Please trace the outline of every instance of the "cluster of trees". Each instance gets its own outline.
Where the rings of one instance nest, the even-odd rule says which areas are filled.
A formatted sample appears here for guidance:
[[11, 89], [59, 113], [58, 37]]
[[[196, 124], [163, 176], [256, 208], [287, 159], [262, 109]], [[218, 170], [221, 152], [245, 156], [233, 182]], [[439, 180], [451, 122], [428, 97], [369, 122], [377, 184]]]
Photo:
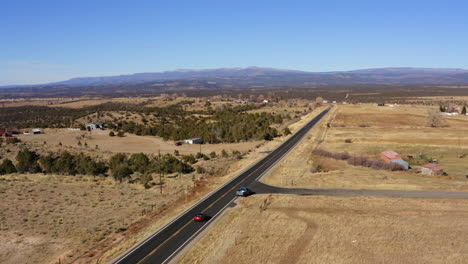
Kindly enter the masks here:
[[46, 128], [63, 128], [72, 126], [75, 120], [81, 117], [102, 111], [136, 111], [142, 108], [142, 105], [131, 104], [109, 103], [104, 104], [74, 109], [70, 108], [60, 107], [34, 106], [4, 107], [0, 109], [0, 127], [5, 128], [16, 128], [16, 129], [37, 127]]
[[[194, 171], [193, 167], [185, 161], [179, 159], [171, 154], [167, 154], [151, 158], [142, 153], [133, 154], [129, 156], [122, 153], [115, 154], [107, 161], [95, 161], [90, 157], [83, 154], [73, 154], [65, 151], [57, 155], [51, 153], [46, 155], [41, 155], [28, 149], [23, 149], [16, 155], [16, 167], [10, 159], [5, 159], [0, 166], [0, 175], [18, 172], [21, 173], [52, 173], [62, 175], [105, 175], [110, 169], [110, 174], [117, 180], [122, 181], [137, 172], [141, 175], [139, 180], [145, 185], [152, 180], [151, 175], [153, 173], [171, 174], [172, 173], [189, 173]], [[198, 157], [193, 156], [194, 160], [190, 163], [195, 163]]]
[[159, 136], [165, 139], [180, 140], [197, 136], [202, 137], [205, 142], [213, 143], [228, 142], [238, 142], [243, 140], [256, 139], [261, 139], [270, 140], [279, 135], [278, 131], [270, 125], [275, 124], [281, 124], [284, 117], [278, 114], [264, 113], [246, 113], [245, 111], [252, 108], [248, 106], [223, 108], [215, 110], [209, 109], [204, 113], [208, 116], [199, 117], [180, 108], [173, 106], [171, 109], [176, 111], [172, 112], [166, 112], [170, 109], [162, 108], [157, 108], [145, 109], [145, 111], [155, 110], [152, 114], [158, 118], [158, 122], [154, 125], [142, 124], [138, 124], [132, 121], [128, 122], [124, 122], [120, 128], [114, 128], [121, 131], [131, 133], [138, 135], [148, 135]]
[[66, 151], [64, 151], [58, 155], [50, 153], [46, 155], [41, 155], [28, 149], [21, 149], [16, 156], [17, 165], [16, 163], [16, 170], [21, 173], [51, 173], [63, 175], [98, 175], [106, 173], [108, 169], [108, 167], [104, 161], [95, 161], [90, 157], [83, 154], [72, 154]]
[[130, 155], [130, 157], [122, 153], [119, 153], [112, 156], [109, 161], [109, 167], [113, 177], [117, 180], [122, 181], [126, 178], [129, 178], [133, 173], [137, 172], [141, 174], [140, 181], [145, 185], [152, 180], [151, 175], [153, 173], [169, 174], [172, 173], [189, 173], [194, 171], [193, 167], [187, 163], [180, 160], [176, 157], [170, 154], [167, 154], [151, 158], [142, 153], [137, 153]]
[[313, 151], [313, 154], [331, 158], [339, 160], [347, 161], [348, 164], [355, 166], [359, 166], [366, 167], [378, 170], [386, 170], [393, 171], [404, 170], [404, 167], [402, 165], [395, 163], [387, 163], [381, 160], [374, 160], [361, 156], [351, 155], [346, 152], [339, 152], [335, 153], [331, 152], [321, 149], [317, 149]]

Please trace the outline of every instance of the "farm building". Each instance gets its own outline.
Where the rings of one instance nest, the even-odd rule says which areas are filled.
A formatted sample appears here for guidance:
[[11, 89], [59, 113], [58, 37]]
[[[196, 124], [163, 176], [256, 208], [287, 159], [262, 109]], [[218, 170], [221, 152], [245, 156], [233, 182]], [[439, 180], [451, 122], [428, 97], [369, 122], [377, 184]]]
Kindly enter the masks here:
[[427, 163], [429, 164], [422, 165], [421, 168], [421, 173], [425, 174], [426, 175], [440, 175], [444, 174], [444, 172], [442, 168], [437, 165], [439, 164], [431, 163]]
[[190, 144], [202, 144], [203, 142], [202, 138], [198, 137], [193, 137], [195, 138], [187, 139], [186, 138], [185, 143]]
[[408, 170], [409, 168], [409, 163], [405, 161], [402, 159], [398, 159], [394, 160], [391, 160], [390, 163], [395, 163], [400, 165], [403, 166], [404, 170]]
[[392, 150], [388, 150], [381, 153], [381, 158], [387, 163], [389, 163], [394, 160], [398, 160], [402, 159], [400, 154], [399, 154]]
[[15, 130], [0, 130], [0, 136], [10, 137], [16, 134], [19, 134], [19, 131]]
[[100, 129], [104, 129], [104, 125], [101, 123], [90, 123], [86, 125], [86, 128], [90, 130]]

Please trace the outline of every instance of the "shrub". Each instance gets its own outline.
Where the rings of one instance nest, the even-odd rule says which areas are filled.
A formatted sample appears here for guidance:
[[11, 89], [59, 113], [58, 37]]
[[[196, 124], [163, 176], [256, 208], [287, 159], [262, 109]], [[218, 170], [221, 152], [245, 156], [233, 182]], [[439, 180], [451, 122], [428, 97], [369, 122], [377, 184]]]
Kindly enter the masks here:
[[[393, 171], [398, 170], [404, 170], [404, 167], [402, 165], [395, 163], [386, 163], [381, 160], [372, 160], [365, 157], [359, 156], [352, 156], [346, 152], [334, 153], [320, 149], [313, 150], [313, 154], [332, 158], [338, 160], [345, 160], [349, 164], [355, 166], [361, 166], [371, 168], [377, 170], [389, 170]], [[316, 172], [319, 170], [315, 167], [311, 172]]]
[[0, 166], [0, 175], [7, 174], [9, 174], [17, 172], [16, 168], [11, 160], [7, 159], [6, 158]]
[[39, 156], [36, 152], [32, 151], [29, 151], [29, 149], [24, 149], [20, 151], [19, 151], [16, 157], [17, 163], [18, 161], [16, 168], [18, 172], [23, 173], [27, 172], [32, 173], [40, 172], [40, 168], [37, 162], [38, 158], [39, 160]]
[[196, 172], [200, 174], [205, 173], [205, 169], [203, 167], [199, 166], [198, 166], [196, 170]]
[[130, 176], [133, 172], [128, 166], [127, 164], [122, 164], [113, 170], [112, 171], [112, 175], [114, 178], [115, 179], [121, 182], [126, 178], [129, 178]]
[[18, 138], [14, 137], [9, 137], [11, 138], [7, 138], [6, 142], [8, 143], [6, 144], [16, 144], [21, 142], [22, 141]]
[[145, 154], [141, 153], [135, 153], [131, 155], [128, 161], [128, 163], [133, 171], [137, 171], [141, 173], [144, 173], [147, 169], [150, 163], [149, 159]]
[[216, 158], [217, 156], [216, 151], [215, 153], [214, 151], [210, 153], [210, 158]]
[[345, 141], [343, 142], [348, 143], [352, 143], [352, 139], [345, 139]]
[[223, 149], [221, 154], [223, 158], [224, 157], [225, 158], [229, 156], [229, 155], [227, 151]]
[[124, 137], [125, 135], [126, 134], [122, 131], [119, 131], [117, 134], [118, 137]]
[[191, 164], [195, 164], [197, 161], [197, 160], [193, 154], [188, 154], [190, 155], [183, 155], [182, 158], [183, 161]]
[[289, 128], [287, 127], [286, 127], [283, 132], [284, 135], [286, 136], [292, 134]]
[[116, 134], [112, 131], [110, 131], [109, 134], [109, 136], [114, 137], [115, 135]]

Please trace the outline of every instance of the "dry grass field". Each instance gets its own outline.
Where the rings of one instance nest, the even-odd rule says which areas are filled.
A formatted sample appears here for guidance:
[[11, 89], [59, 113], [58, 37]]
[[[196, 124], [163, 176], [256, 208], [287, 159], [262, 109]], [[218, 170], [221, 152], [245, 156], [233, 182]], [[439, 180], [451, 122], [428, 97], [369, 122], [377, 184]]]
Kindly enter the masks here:
[[[382, 198], [362, 197], [350, 198], [314, 196], [258, 195], [237, 200], [238, 206], [227, 211], [224, 216], [215, 222], [210, 230], [206, 231], [200, 239], [178, 259], [177, 263], [317, 263], [465, 263], [468, 258], [468, 221], [468, 204], [466, 200], [446, 200]], [[266, 201], [268, 205], [267, 210], [261, 210], [260, 205]]]
[[[152, 210], [172, 201], [177, 196], [171, 195], [160, 195], [157, 191], [145, 190], [139, 185], [119, 184], [113, 180], [89, 177], [70, 177], [47, 175], [12, 175], [0, 177], [0, 217], [1, 221], [0, 232], [0, 263], [54, 263], [60, 258], [64, 264], [85, 253], [88, 248], [92, 247], [109, 236], [124, 230], [133, 222]], [[166, 190], [168, 194], [173, 193], [176, 188], [167, 186]]]
[[[194, 154], [200, 151], [200, 145], [183, 144], [182, 146], [175, 146], [175, 141], [164, 141], [162, 138], [154, 136], [137, 136], [132, 134], [128, 134], [124, 137], [109, 137], [109, 130], [94, 130], [90, 132], [64, 129], [45, 129], [45, 134], [35, 135], [20, 135], [18, 138], [27, 143], [38, 146], [44, 145], [45, 141], [49, 150], [58, 150], [66, 147], [70, 148], [74, 148], [78, 151], [95, 151], [97, 144], [99, 152], [104, 152], [115, 153], [119, 152], [132, 153], [137, 153], [141, 152], [149, 154], [165, 153], [169, 153], [173, 154], [176, 149], [182, 154]], [[220, 154], [223, 149], [229, 152], [235, 151], [246, 152], [263, 142], [261, 141], [247, 141], [249, 142], [235, 143], [211, 144], [205, 144], [201, 145], [202, 152], [208, 154], [213, 151]], [[79, 140], [83, 146], [78, 146]], [[84, 147], [85, 142], [89, 147]], [[62, 142], [62, 148], [58, 145]]]
[[[201, 160], [194, 166], [202, 166], [213, 175], [193, 173], [177, 178], [166, 178], [162, 196], [157, 185], [146, 191], [141, 184], [119, 183], [110, 178], [44, 175], [40, 174], [0, 176], [0, 200], [9, 202], [0, 204], [0, 218], [2, 222], [0, 233], [0, 263], [58, 263], [59, 258], [62, 263], [100, 263], [111, 260], [142, 239], [152, 233], [190, 205], [252, 164], [262, 158], [284, 141], [287, 137], [279, 137], [270, 142], [256, 141], [232, 144], [202, 144], [202, 152], [207, 154], [213, 150], [220, 154], [223, 149], [229, 152], [236, 150], [247, 154], [240, 160], [233, 157], [225, 158], [220, 157], [206, 161]], [[95, 130], [90, 132], [62, 129], [45, 129], [46, 134], [36, 135], [20, 135], [21, 145], [7, 145], [8, 150], [2, 149], [0, 156], [14, 160], [15, 153], [23, 144], [40, 153], [51, 151], [67, 150], [71, 152], [84, 152], [95, 157], [106, 158], [111, 154], [117, 152], [172, 153], [177, 149], [182, 154], [199, 152], [200, 145], [188, 145], [176, 146], [170, 141], [164, 141], [156, 137], [128, 135], [122, 138], [108, 136], [108, 131]], [[319, 113], [321, 109], [317, 109], [290, 126], [291, 131], [295, 131]], [[82, 142], [82, 146], [77, 145], [78, 141]]]
[[278, 139], [259, 147], [240, 160], [232, 158], [219, 158], [208, 161], [200, 161], [195, 165], [201, 165], [208, 171], [214, 171], [214, 176], [199, 174], [190, 174], [164, 180], [163, 194], [159, 193], [159, 186], [146, 190], [139, 184], [119, 183], [110, 178], [84, 176], [42, 175], [12, 175], [0, 176], [0, 201], [10, 201], [0, 203], [0, 263], [58, 263], [59, 257], [62, 263], [69, 263], [74, 260], [78, 263], [100, 263], [110, 260], [153, 232], [204, 195], [234, 176], [280, 144], [283, 139]]
[[[430, 190], [434, 189], [459, 190], [468, 190], [468, 181], [465, 176], [468, 172], [468, 156], [459, 159], [459, 155], [468, 153], [468, 116], [451, 117], [447, 118], [448, 127], [440, 128], [430, 128], [425, 126], [427, 107], [419, 106], [379, 107], [374, 105], [340, 105], [308, 135], [306, 139], [263, 179], [264, 183], [293, 187], [328, 188], [340, 188], [403, 189]], [[448, 177], [441, 176], [437, 177], [418, 174], [411, 172], [395, 172], [376, 170], [348, 165], [344, 162], [312, 155], [312, 151], [318, 147], [329, 151], [338, 152], [346, 151], [351, 154], [362, 155], [370, 158], [379, 159], [380, 152], [393, 149], [404, 156], [411, 155], [415, 157], [421, 154], [438, 160], [439, 164], [448, 173]], [[319, 165], [324, 169], [320, 172], [311, 172]], [[345, 143], [345, 139], [351, 139], [353, 143]], [[326, 123], [331, 123], [331, 128], [326, 127]]]

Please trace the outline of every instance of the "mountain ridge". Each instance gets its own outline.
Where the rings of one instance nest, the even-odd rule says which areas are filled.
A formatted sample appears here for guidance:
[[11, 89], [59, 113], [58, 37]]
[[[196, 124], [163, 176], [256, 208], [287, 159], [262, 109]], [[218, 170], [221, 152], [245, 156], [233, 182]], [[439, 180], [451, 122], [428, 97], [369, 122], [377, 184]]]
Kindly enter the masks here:
[[406, 67], [396, 67], [374, 68], [343, 71], [319, 72], [312, 72], [296, 70], [270, 68], [252, 66], [244, 68], [190, 69], [181, 69], [169, 71], [157, 72], [148, 72], [107, 76], [85, 77], [72, 78], [68, 80], [44, 84], [32, 85], [3, 86], [2, 88], [23, 87], [52, 86], [60, 85], [81, 87], [82, 86], [117, 85], [132, 85], [148, 83], [153, 83], [180, 80], [192, 80], [217, 81], [250, 86], [269, 86], [286, 85], [299, 86], [322, 85], [351, 84], [416, 84], [427, 85], [468, 84], [468, 70], [459, 68], [428, 68]]

